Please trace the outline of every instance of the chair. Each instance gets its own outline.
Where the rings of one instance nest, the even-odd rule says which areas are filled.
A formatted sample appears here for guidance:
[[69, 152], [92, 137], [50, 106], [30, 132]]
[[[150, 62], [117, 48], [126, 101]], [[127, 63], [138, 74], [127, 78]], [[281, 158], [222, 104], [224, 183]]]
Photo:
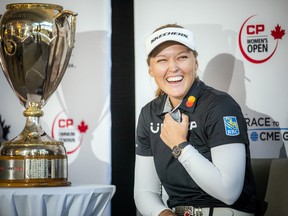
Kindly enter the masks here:
[[253, 169], [256, 186], [256, 190], [258, 197], [263, 199], [268, 202], [268, 206], [266, 211], [265, 216], [288, 216], [288, 158], [278, 158], [276, 159], [251, 159], [252, 165], [252, 169]]

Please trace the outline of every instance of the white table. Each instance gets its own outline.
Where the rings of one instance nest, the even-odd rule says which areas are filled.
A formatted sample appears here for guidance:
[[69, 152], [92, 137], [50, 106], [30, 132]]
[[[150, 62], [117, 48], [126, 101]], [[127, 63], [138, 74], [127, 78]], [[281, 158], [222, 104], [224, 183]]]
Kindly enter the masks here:
[[116, 187], [113, 185], [71, 185], [73, 186], [61, 187], [44, 187], [22, 188], [0, 188], [0, 215], [3, 216], [102, 216], [105, 211], [105, 209], [115, 193]]

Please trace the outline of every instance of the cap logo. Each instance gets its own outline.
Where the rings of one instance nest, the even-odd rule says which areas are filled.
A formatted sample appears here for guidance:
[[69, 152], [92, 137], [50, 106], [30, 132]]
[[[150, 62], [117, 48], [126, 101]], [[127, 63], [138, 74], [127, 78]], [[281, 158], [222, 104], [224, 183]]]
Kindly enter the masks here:
[[180, 32], [166, 32], [164, 33], [159, 35], [155, 37], [151, 40], [151, 44], [158, 39], [164, 36], [175, 35], [187, 38], [188, 40], [188, 35], [186, 34], [184, 34]]

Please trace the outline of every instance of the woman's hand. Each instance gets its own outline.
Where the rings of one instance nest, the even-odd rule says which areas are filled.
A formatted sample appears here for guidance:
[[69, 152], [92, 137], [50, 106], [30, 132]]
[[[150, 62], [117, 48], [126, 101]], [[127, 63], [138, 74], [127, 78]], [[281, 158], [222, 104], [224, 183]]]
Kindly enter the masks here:
[[169, 112], [165, 116], [161, 130], [161, 132], [160, 137], [165, 144], [172, 149], [175, 146], [183, 142], [187, 141], [188, 130], [189, 122], [189, 118], [187, 115], [183, 114], [182, 115], [182, 120], [180, 123], [174, 120]]
[[167, 209], [161, 212], [160, 213], [158, 216], [176, 216], [176, 214], [171, 210]]

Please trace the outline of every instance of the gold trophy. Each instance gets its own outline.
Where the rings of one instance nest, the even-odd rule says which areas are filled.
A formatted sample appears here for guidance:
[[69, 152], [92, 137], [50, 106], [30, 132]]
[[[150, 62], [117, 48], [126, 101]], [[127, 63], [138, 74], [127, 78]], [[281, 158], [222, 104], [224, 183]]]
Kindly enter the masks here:
[[26, 109], [23, 113], [26, 118], [26, 123], [22, 132], [12, 140], [2, 143], [0, 150], [0, 187], [26, 187], [49, 186], [68, 186], [72, 184], [68, 180], [68, 166], [66, 150], [63, 143], [54, 139], [45, 133], [40, 124], [40, 118], [43, 114], [42, 108], [53, 93], [57, 88], [64, 74], [69, 62], [75, 39], [76, 18], [77, 14], [67, 10], [63, 10], [63, 7], [55, 4], [33, 3], [17, 3], [6, 5], [6, 11], [1, 18], [0, 25], [0, 61], [2, 69], [10, 85], [20, 100], [21, 103]]

